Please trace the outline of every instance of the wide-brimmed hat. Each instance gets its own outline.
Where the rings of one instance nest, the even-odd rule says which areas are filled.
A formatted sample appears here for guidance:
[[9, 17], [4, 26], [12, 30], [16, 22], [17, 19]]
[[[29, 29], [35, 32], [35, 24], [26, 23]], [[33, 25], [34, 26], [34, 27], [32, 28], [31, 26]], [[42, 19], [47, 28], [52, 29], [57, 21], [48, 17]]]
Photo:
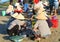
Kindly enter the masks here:
[[42, 13], [38, 13], [36, 17], [38, 19], [46, 20], [47, 18], [45, 14], [47, 13], [45, 12], [40, 12]]
[[12, 15], [10, 15], [14, 18], [19, 19], [25, 19], [25, 17], [20, 13], [21, 14], [15, 13]]

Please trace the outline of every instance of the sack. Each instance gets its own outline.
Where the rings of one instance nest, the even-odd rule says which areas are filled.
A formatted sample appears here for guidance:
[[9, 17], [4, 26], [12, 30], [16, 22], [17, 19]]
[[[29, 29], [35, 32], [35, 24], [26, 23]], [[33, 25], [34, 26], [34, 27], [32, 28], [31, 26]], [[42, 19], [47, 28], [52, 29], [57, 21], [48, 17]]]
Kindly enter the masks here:
[[52, 21], [53, 26], [51, 27], [56, 28], [58, 27], [58, 20], [56, 16], [52, 16], [51, 23]]
[[53, 25], [49, 17], [46, 17], [49, 19], [46, 20], [48, 24], [49, 27], [53, 27], [51, 26]]
[[56, 28], [58, 27], [58, 20], [57, 19], [55, 20], [51, 20], [53, 24], [53, 26], [51, 27]]

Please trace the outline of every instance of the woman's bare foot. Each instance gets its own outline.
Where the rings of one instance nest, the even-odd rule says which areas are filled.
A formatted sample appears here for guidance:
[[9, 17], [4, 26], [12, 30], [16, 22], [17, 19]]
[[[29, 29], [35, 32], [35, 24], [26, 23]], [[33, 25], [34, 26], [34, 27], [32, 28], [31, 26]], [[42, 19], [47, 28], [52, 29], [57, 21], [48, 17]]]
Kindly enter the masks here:
[[37, 42], [40, 42], [41, 38], [38, 38], [34, 40]]

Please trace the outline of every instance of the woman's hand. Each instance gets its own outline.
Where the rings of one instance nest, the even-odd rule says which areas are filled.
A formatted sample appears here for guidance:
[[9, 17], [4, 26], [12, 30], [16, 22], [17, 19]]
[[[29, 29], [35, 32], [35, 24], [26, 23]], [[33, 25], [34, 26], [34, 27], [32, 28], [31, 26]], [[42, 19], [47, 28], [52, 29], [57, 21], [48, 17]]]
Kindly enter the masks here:
[[37, 32], [39, 30], [36, 28], [34, 28], [33, 31]]

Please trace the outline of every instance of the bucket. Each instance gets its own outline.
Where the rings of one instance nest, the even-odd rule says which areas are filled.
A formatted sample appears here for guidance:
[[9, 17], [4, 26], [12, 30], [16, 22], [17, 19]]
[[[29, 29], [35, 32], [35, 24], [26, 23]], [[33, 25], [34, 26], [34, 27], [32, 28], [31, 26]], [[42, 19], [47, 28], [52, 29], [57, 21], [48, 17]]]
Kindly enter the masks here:
[[6, 11], [2, 11], [2, 16], [5, 16], [6, 15]]

